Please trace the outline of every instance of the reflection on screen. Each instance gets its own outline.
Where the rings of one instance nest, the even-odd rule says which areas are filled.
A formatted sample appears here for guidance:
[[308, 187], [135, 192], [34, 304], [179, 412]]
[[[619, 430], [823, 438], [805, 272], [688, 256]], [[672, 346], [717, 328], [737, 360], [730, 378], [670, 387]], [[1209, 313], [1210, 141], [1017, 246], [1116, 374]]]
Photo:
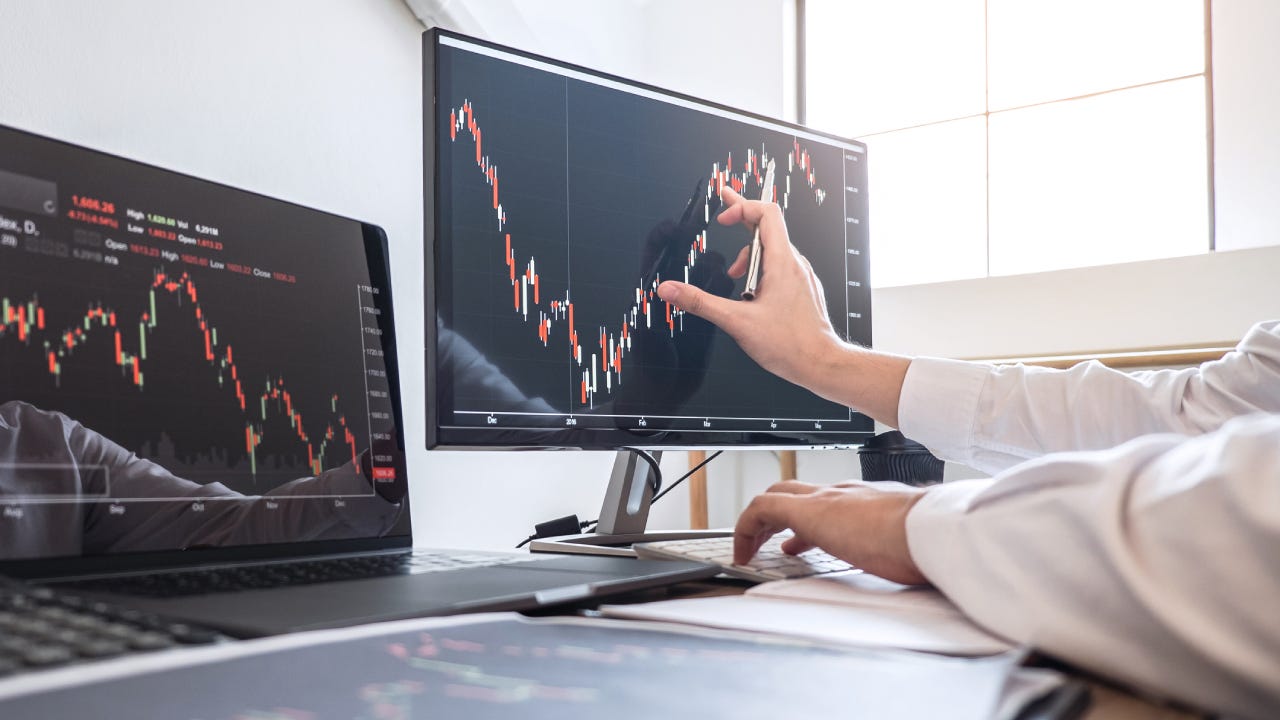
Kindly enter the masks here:
[[401, 515], [395, 484], [403, 479], [382, 337], [390, 294], [371, 279], [370, 266], [382, 262], [380, 251], [367, 257], [363, 225], [352, 221], [0, 127], [0, 507], [0, 559], [203, 547], [380, 535], [391, 531]]

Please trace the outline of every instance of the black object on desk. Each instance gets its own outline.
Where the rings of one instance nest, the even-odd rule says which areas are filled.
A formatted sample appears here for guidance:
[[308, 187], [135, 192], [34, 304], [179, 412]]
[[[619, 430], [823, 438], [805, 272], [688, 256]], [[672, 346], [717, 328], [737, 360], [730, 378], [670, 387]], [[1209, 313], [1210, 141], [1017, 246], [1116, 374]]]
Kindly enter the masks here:
[[1017, 715], [1017, 720], [1075, 720], [1084, 716], [1091, 703], [1091, 693], [1087, 684], [1079, 680], [1070, 680], [1052, 692], [1030, 704]]
[[944, 462], [932, 454], [921, 444], [907, 438], [897, 430], [879, 434], [867, 441], [858, 451], [863, 479], [870, 481], [897, 481], [912, 485], [925, 485], [943, 482]]

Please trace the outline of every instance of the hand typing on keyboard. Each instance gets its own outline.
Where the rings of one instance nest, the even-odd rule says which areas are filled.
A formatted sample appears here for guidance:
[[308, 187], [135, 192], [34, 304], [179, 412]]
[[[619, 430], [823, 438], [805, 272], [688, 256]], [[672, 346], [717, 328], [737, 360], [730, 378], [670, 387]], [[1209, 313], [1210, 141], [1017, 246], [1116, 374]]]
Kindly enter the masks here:
[[722, 572], [733, 577], [760, 582], [859, 571], [848, 563], [817, 549], [810, 549], [798, 555], [789, 555], [781, 547], [789, 535], [778, 535], [767, 541], [747, 563], [734, 564], [734, 538], [728, 537], [665, 541], [637, 544], [634, 548], [638, 556], [665, 559], [679, 559], [710, 563], [721, 566]]
[[796, 534], [780, 543], [783, 552], [798, 555], [819, 547], [836, 557], [850, 562], [869, 573], [903, 584], [923, 584], [927, 581], [911, 558], [906, 535], [906, 518], [909, 511], [924, 493], [922, 489], [891, 482], [854, 482], [825, 487], [787, 480], [776, 484], [753, 500], [739, 517], [734, 536], [734, 564], [746, 564], [771, 538], [787, 528]]

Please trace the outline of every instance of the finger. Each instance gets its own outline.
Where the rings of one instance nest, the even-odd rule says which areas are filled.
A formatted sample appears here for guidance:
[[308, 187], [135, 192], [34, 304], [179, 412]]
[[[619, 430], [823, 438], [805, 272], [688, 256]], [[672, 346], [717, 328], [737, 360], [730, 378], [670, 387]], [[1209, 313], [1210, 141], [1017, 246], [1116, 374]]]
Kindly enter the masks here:
[[823, 315], [828, 315], [825, 294], [819, 278], [808, 259], [801, 254], [800, 259], [807, 273], [811, 291], [818, 304], [820, 310]]
[[774, 484], [768, 488], [766, 492], [773, 493], [782, 493], [795, 495], [810, 494], [821, 489], [819, 486], [794, 480], [785, 480]]
[[748, 563], [763, 544], [774, 535], [790, 526], [789, 515], [795, 499], [785, 494], [773, 494], [767, 493], [754, 498], [740, 516], [735, 526], [734, 537], [734, 562], [739, 565]]
[[665, 281], [658, 286], [658, 294], [661, 299], [684, 311], [707, 320], [727, 330], [726, 324], [732, 321], [737, 303], [708, 293], [685, 283], [674, 281]]
[[734, 565], [746, 565], [754, 558], [759, 549], [774, 535], [781, 530], [771, 528], [758, 530], [750, 534], [746, 534], [735, 531], [734, 538]]
[[728, 226], [743, 224], [749, 229], [754, 229], [761, 221], [764, 214], [764, 207], [767, 203], [756, 200], [749, 200], [727, 186], [721, 192], [721, 199], [725, 204], [725, 208], [717, 215], [717, 219], [720, 224]]
[[791, 555], [798, 555], [808, 551], [816, 547], [816, 546], [803, 540], [797, 536], [793, 536], [782, 543], [781, 548], [784, 553]]
[[756, 203], [761, 212], [759, 227], [765, 260], [775, 264], [785, 262], [790, 254], [799, 252], [790, 242], [785, 220], [780, 207], [776, 203], [768, 202]]
[[744, 246], [739, 253], [735, 260], [727, 270], [727, 274], [734, 279], [740, 278], [746, 274], [749, 265], [750, 253], [750, 246]]
[[[717, 217], [723, 216], [729, 209], [745, 200], [745, 198], [726, 184], [722, 188], [719, 196], [724, 207]], [[742, 212], [740, 208], [735, 212]], [[732, 221], [736, 223], [741, 219]]]

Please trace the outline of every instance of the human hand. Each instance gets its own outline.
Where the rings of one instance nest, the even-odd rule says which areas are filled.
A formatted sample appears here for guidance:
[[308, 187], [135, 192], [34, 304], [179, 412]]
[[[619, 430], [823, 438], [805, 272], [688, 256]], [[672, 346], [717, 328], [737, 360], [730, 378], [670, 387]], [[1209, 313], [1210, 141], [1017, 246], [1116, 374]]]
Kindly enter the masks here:
[[[807, 260], [791, 245], [781, 211], [775, 203], [747, 200], [726, 186], [721, 194], [726, 208], [717, 218], [722, 225], [744, 224], [750, 231], [759, 226], [762, 252], [761, 286], [752, 302], [735, 301], [713, 295], [690, 285], [674, 281], [663, 282], [658, 289], [659, 296], [690, 314], [704, 318], [723, 329], [762, 367], [790, 381], [812, 389], [821, 381], [824, 368], [816, 361], [841, 347], [842, 342], [829, 321], [822, 285]], [[749, 245], [743, 248], [727, 272], [730, 277], [739, 278], [745, 274], [749, 259]]]
[[923, 584], [928, 582], [911, 557], [906, 536], [906, 516], [926, 490], [889, 482], [852, 482], [826, 487], [784, 480], [752, 500], [739, 518], [734, 533], [734, 563], [746, 564], [767, 540], [782, 530], [790, 529], [796, 533], [782, 544], [783, 551], [795, 555], [817, 547], [872, 574], [903, 584]]

